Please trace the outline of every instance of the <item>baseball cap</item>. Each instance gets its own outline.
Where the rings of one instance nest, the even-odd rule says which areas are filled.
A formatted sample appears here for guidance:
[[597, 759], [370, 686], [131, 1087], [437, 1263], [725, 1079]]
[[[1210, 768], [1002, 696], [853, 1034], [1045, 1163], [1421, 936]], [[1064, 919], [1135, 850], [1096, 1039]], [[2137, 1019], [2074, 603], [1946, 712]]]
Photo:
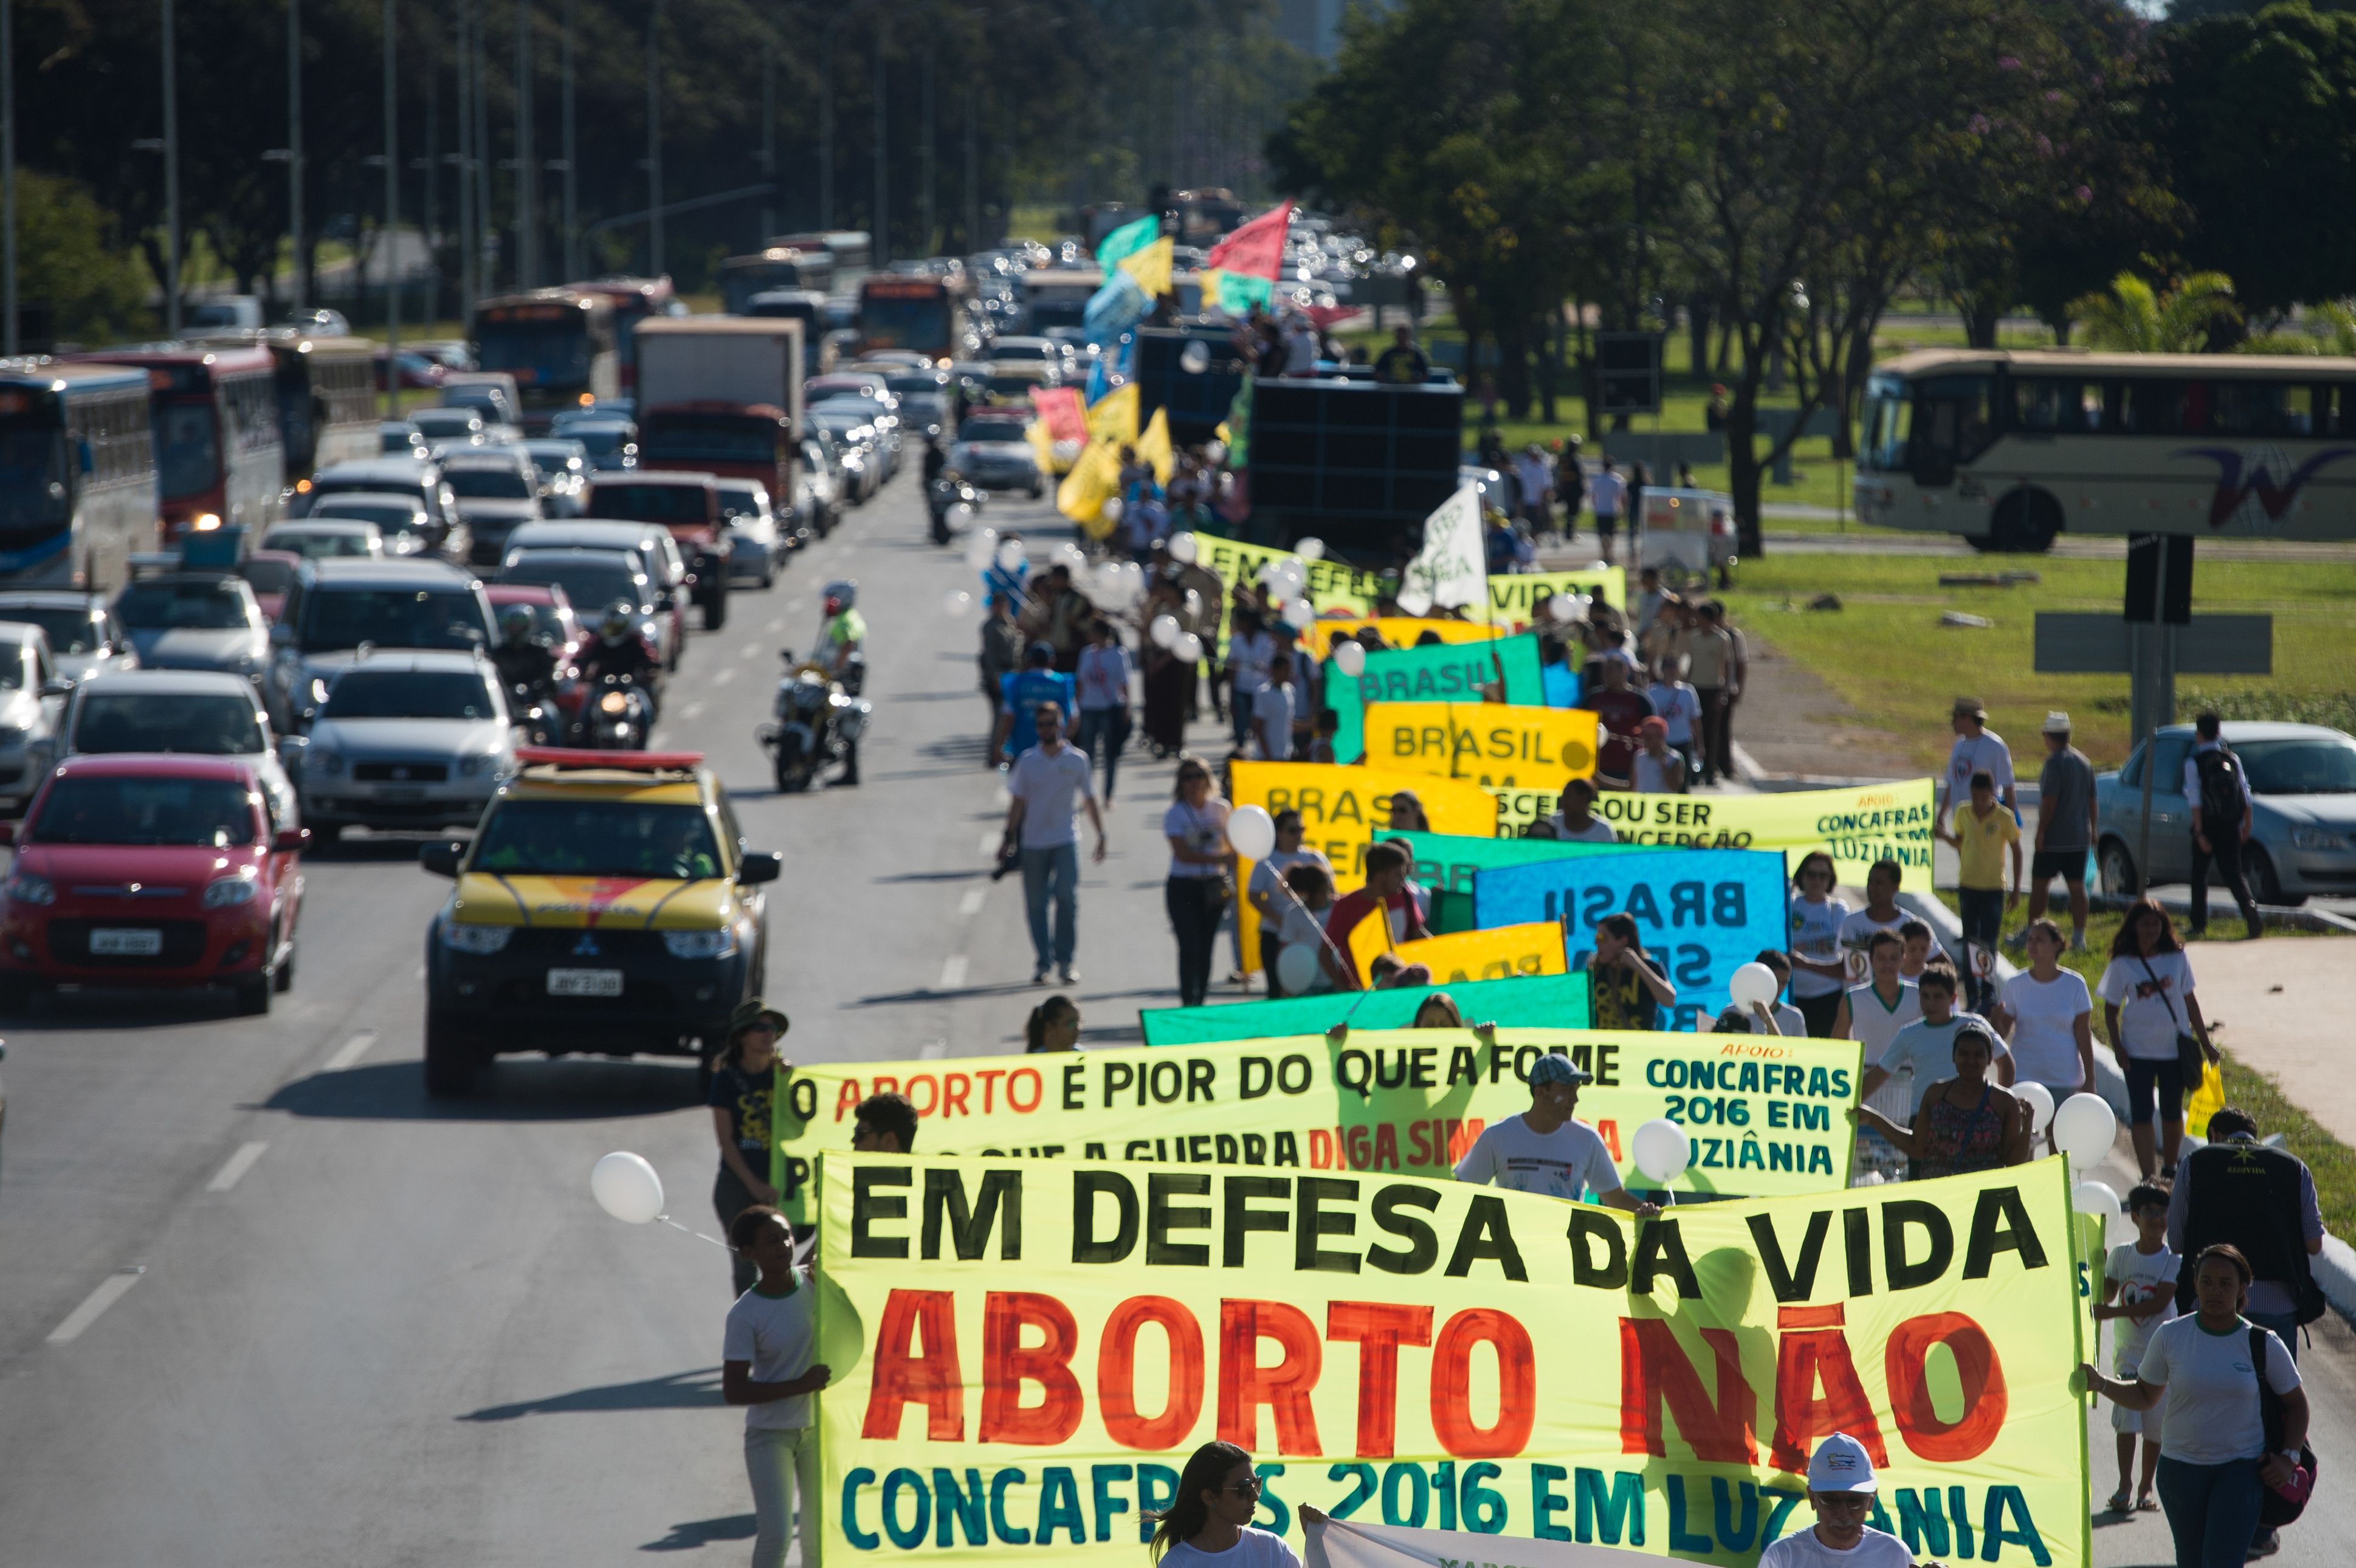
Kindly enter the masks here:
[[1550, 1053], [1539, 1056], [1528, 1073], [1528, 1082], [1533, 1088], [1551, 1084], [1580, 1086], [1592, 1082], [1593, 1075], [1565, 1055]]
[[1976, 697], [1955, 697], [1952, 706], [1952, 714], [1955, 717], [1966, 717], [1986, 718], [1986, 709]]
[[2044, 734], [2069, 734], [2072, 728], [2070, 716], [2066, 711], [2050, 710], [2041, 728]]
[[1873, 1492], [1879, 1489], [1869, 1456], [1859, 1441], [1837, 1431], [1821, 1441], [1808, 1465], [1807, 1489], [1815, 1492]]

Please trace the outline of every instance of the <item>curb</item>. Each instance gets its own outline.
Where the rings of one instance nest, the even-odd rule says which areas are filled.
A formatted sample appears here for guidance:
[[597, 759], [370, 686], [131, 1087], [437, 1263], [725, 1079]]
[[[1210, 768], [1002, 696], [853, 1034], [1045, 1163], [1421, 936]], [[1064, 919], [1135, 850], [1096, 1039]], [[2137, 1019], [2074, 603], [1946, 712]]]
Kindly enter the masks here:
[[2356, 1326], [2356, 1249], [2339, 1237], [2327, 1233], [2324, 1239], [2322, 1251], [2311, 1260], [2311, 1273], [2333, 1307], [2344, 1318]]

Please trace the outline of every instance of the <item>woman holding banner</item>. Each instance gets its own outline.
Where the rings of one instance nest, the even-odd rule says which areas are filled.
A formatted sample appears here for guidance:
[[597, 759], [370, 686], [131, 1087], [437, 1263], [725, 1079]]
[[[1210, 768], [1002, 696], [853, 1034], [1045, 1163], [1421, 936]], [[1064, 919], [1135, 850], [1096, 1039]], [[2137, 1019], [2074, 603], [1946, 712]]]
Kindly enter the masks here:
[[1635, 920], [1626, 912], [1605, 916], [1594, 928], [1592, 954], [1589, 963], [1591, 1028], [1649, 1032], [1657, 1029], [1659, 1012], [1675, 1005], [1678, 991], [1645, 952]]
[[1211, 1442], [1196, 1449], [1183, 1468], [1171, 1508], [1145, 1517], [1157, 1524], [1150, 1547], [1150, 1561], [1171, 1568], [1301, 1568], [1300, 1559], [1280, 1536], [1251, 1525], [1259, 1507], [1261, 1483], [1250, 1454], [1231, 1443]]
[[1990, 1170], [2028, 1162], [2032, 1116], [2029, 1103], [1988, 1080], [1995, 1050], [1994, 1036], [1976, 1023], [1958, 1029], [1951, 1050], [1955, 1076], [1931, 1084], [1909, 1129], [1866, 1104], [1849, 1111], [1851, 1123], [1874, 1130], [1912, 1161], [1911, 1179], [1924, 1179]]
[[1850, 906], [1831, 895], [1837, 883], [1837, 870], [1831, 856], [1818, 849], [1803, 857], [1794, 877], [1794, 893], [1789, 903], [1789, 945], [1793, 969], [1790, 997], [1805, 1019], [1809, 1036], [1830, 1038], [1847, 981], [1847, 967], [1838, 940]]

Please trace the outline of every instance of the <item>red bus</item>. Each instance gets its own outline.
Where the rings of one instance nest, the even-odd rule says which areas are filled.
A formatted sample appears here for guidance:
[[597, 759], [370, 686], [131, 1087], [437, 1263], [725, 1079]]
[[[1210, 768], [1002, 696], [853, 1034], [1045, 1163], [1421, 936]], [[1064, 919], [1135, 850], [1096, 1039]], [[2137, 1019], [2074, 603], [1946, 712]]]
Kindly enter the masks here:
[[615, 275], [562, 286], [574, 292], [604, 298], [610, 304], [619, 361], [618, 379], [622, 396], [636, 396], [637, 363], [633, 334], [637, 322], [650, 317], [683, 315], [686, 308], [677, 300], [671, 279], [668, 275], [652, 279]]
[[861, 355], [884, 349], [916, 350], [945, 365], [968, 354], [968, 321], [973, 292], [971, 283], [961, 274], [944, 276], [907, 273], [870, 274], [861, 285], [858, 331]]
[[241, 526], [254, 539], [281, 516], [286, 480], [283, 434], [279, 420], [276, 362], [266, 347], [152, 345], [99, 351], [75, 357], [84, 361], [140, 367], [149, 373], [154, 455], [159, 474], [164, 544], [170, 546], [187, 532]]

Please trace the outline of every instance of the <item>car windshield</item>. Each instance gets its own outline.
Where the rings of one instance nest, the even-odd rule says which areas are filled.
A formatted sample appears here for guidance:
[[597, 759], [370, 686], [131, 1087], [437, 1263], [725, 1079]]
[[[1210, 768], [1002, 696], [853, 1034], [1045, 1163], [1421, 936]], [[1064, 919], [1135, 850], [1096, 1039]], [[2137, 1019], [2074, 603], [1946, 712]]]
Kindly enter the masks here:
[[455, 467], [444, 470], [444, 477], [454, 494], [460, 498], [530, 499], [536, 494], [532, 484], [519, 471], [512, 469]]
[[[407, 497], [411, 487], [397, 481], [390, 482], [380, 476], [363, 476], [342, 482], [323, 479], [315, 481], [310, 507], [313, 516], [322, 513], [333, 496], [367, 492], [396, 494]], [[422, 507], [426, 490], [421, 485], [416, 491]]]
[[700, 485], [602, 483], [595, 486], [588, 504], [588, 515], [594, 517], [671, 524], [701, 524], [709, 518], [709, 492]]
[[2252, 793], [2265, 795], [2356, 793], [2356, 742], [2347, 739], [2317, 737], [2245, 742], [2233, 747], [2244, 763]]
[[701, 806], [687, 805], [644, 805], [611, 800], [509, 800], [492, 813], [482, 827], [468, 869], [506, 873], [677, 879], [713, 878], [721, 874], [723, 863], [707, 817]]
[[489, 634], [473, 593], [461, 589], [355, 588], [319, 589], [309, 594], [307, 622], [302, 645], [306, 651], [333, 651], [355, 648], [364, 642], [382, 648], [464, 649], [482, 645]]
[[602, 607], [621, 600], [642, 607], [648, 602], [648, 581], [617, 555], [586, 553], [577, 556], [537, 557], [528, 554], [502, 570], [500, 581], [562, 586], [572, 604]]
[[102, 624], [88, 608], [78, 606], [0, 606], [0, 622], [14, 622], [37, 625], [46, 633], [53, 654], [88, 654], [97, 650], [102, 640]]
[[403, 502], [369, 502], [331, 497], [320, 503], [310, 515], [316, 518], [343, 518], [374, 522], [382, 529], [401, 529], [419, 525], [423, 520], [414, 504]]
[[631, 442], [631, 432], [627, 428], [619, 426], [595, 426], [578, 425], [568, 428], [568, 436], [581, 444], [585, 452], [592, 455], [605, 455], [617, 452]]
[[346, 672], [335, 682], [320, 717], [329, 720], [488, 720], [501, 716], [485, 676], [472, 671], [412, 671], [353, 669]]
[[1025, 439], [1025, 423], [1020, 420], [975, 418], [967, 420], [958, 429], [958, 439], [965, 443], [1005, 443], [1021, 442]]
[[659, 413], [651, 415], [643, 433], [649, 465], [664, 466], [673, 460], [694, 459], [753, 462], [773, 462], [776, 447], [787, 432], [774, 419], [743, 416]]
[[481, 429], [481, 416], [472, 410], [445, 409], [415, 411], [411, 419], [428, 436], [447, 437], [468, 434]]
[[540, 478], [545, 480], [557, 474], [570, 471], [583, 460], [584, 453], [579, 443], [569, 440], [562, 442], [535, 442], [524, 443], [523, 449], [530, 459]]
[[723, 517], [730, 520], [760, 518], [765, 509], [766, 496], [763, 492], [751, 488], [734, 488], [723, 486], [718, 493]]
[[568, 641], [572, 634], [566, 624], [564, 612], [555, 603], [511, 602], [496, 606], [503, 617], [512, 606], [519, 603], [532, 614], [534, 621], [534, 635], [547, 638], [554, 645], [561, 645]]
[[310, 560], [369, 557], [381, 552], [371, 549], [371, 539], [364, 531], [281, 529], [267, 535], [262, 544], [263, 549], [300, 555]]
[[258, 560], [250, 558], [240, 565], [239, 573], [258, 594], [284, 594], [289, 591], [295, 578], [295, 570], [289, 562]]
[[380, 450], [386, 455], [412, 455], [417, 452], [421, 432], [404, 430], [397, 432], [386, 432], [380, 435]]
[[23, 839], [35, 844], [227, 847], [255, 843], [260, 829], [255, 797], [246, 784], [233, 780], [68, 774], [55, 782]]
[[255, 754], [267, 749], [252, 700], [231, 693], [179, 693], [91, 690], [77, 705], [70, 750], [82, 752], [157, 752], [204, 754]]
[[234, 579], [195, 581], [141, 581], [126, 586], [116, 603], [116, 613], [127, 627], [135, 631], [159, 631], [174, 629], [226, 630], [250, 627], [245, 598]]

